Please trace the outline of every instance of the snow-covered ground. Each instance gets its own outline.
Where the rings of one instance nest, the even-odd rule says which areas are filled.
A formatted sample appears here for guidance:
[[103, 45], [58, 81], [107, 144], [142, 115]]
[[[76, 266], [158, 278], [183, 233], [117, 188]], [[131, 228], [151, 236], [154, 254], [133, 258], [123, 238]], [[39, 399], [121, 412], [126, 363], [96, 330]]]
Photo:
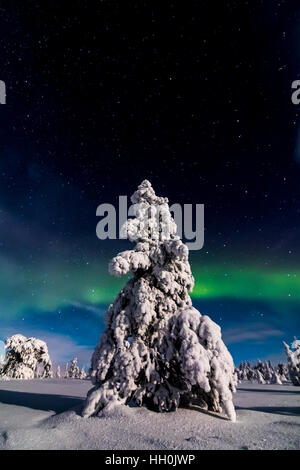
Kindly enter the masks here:
[[237, 422], [233, 423], [222, 417], [202, 410], [195, 406], [175, 412], [158, 414], [143, 408], [120, 406], [107, 417], [83, 419], [79, 414], [83, 400], [91, 386], [89, 381], [70, 379], [62, 380], [48, 379], [42, 380], [0, 382], [0, 449], [160, 449], [166, 450], [179, 449], [300, 449], [300, 388], [289, 385], [262, 385], [246, 383], [240, 385], [234, 401], [237, 411]]

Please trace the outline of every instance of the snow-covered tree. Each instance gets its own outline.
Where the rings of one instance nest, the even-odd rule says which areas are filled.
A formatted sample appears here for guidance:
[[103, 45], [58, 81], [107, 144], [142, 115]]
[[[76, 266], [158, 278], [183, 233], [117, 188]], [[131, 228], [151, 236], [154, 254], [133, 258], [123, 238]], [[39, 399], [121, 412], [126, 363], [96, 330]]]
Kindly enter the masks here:
[[64, 374], [64, 378], [68, 378], [69, 377], [68, 373], [69, 365], [67, 361], [65, 368]]
[[282, 385], [282, 382], [279, 375], [277, 371], [274, 371], [271, 378], [271, 383], [273, 384]]
[[101, 410], [108, 409], [116, 404], [128, 403], [132, 399], [139, 405], [144, 404], [159, 411], [173, 411], [181, 404], [197, 399], [200, 405], [217, 412], [224, 411], [233, 422], [236, 418], [232, 397], [236, 384], [233, 360], [222, 340], [220, 327], [207, 316], [201, 314], [193, 307], [189, 294], [193, 288], [194, 282], [188, 259], [188, 248], [176, 234], [176, 225], [170, 213], [167, 198], [157, 197], [149, 181], [144, 181], [130, 199], [135, 206], [135, 218], [127, 221], [123, 228], [130, 240], [136, 243], [135, 249], [121, 253], [112, 260], [109, 267], [110, 273], [117, 276], [132, 273], [132, 277], [121, 291], [107, 313], [107, 327], [94, 351], [89, 372], [94, 386], [88, 394], [83, 411], [83, 416], [97, 415]]
[[87, 378], [87, 375], [83, 366], [82, 369], [81, 368], [79, 377], [82, 381], [83, 380]]
[[0, 353], [0, 377], [1, 375], [1, 371], [3, 370], [5, 361], [5, 353], [3, 354]]
[[244, 381], [245, 379], [246, 381], [246, 372], [243, 366], [244, 362], [243, 364], [242, 362], [236, 370], [239, 383], [240, 382]]
[[44, 341], [34, 338], [27, 338], [21, 334], [17, 334], [7, 338], [5, 345], [7, 351], [6, 353], [4, 366], [1, 371], [0, 378], [5, 379], [11, 379], [9, 378], [20, 379], [47, 378], [52, 377], [52, 364], [48, 352], [47, 346]]
[[257, 382], [261, 384], [282, 384], [282, 380], [287, 381], [287, 371], [286, 367], [282, 364], [278, 364], [278, 367], [273, 366], [270, 361], [263, 362], [259, 359], [256, 365], [249, 362], [242, 362], [237, 370], [238, 379], [240, 382], [245, 380], [253, 382]]
[[284, 342], [284, 344], [288, 360], [288, 367], [290, 379], [292, 381], [293, 385], [300, 386], [300, 341], [295, 338], [295, 339], [290, 348], [289, 345]]
[[74, 378], [78, 379], [80, 375], [80, 371], [79, 367], [77, 363], [78, 363], [78, 359], [75, 357], [70, 363], [70, 365], [68, 369], [68, 377], [70, 378]]
[[256, 368], [247, 361], [245, 361], [240, 364], [238, 369], [237, 370], [238, 379], [240, 382], [245, 381], [252, 381], [250, 382], [257, 380], [257, 373]]
[[59, 364], [57, 367], [56, 374], [56, 378], [60, 379], [61, 377], [61, 372]]
[[0, 354], [0, 370], [1, 368], [4, 364], [5, 360], [5, 354]]
[[286, 365], [282, 363], [279, 363], [277, 367], [278, 373], [282, 382], [288, 382], [289, 380], [289, 374], [288, 369]]
[[257, 369], [256, 372], [256, 378], [258, 382], [258, 383], [263, 384], [265, 384], [266, 383], [264, 379], [263, 375], [261, 371]]
[[272, 380], [273, 375], [274, 371], [273, 367], [270, 361], [266, 361], [268, 362], [265, 362], [264, 374], [264, 378], [267, 383], [270, 383]]
[[295, 337], [294, 336], [294, 340], [291, 346], [293, 348], [291, 349], [296, 349], [300, 347], [300, 340], [299, 340]]

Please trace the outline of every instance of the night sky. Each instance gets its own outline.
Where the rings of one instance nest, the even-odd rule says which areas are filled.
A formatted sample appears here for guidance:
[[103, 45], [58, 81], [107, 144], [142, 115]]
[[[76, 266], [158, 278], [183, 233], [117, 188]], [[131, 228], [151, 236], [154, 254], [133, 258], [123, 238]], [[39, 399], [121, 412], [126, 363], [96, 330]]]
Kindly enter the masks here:
[[168, 196], [170, 203], [205, 203], [205, 240], [203, 249], [189, 253], [196, 284], [192, 296], [195, 307], [221, 325], [224, 339], [236, 362], [266, 358], [276, 361], [283, 358], [282, 339], [290, 343], [295, 335], [300, 335], [300, 128], [299, 107], [291, 102], [291, 83], [300, 78], [300, 5], [293, 1], [205, 1], [175, 2], [98, 0], [94, 1], [9, 1], [0, 2], [0, 79], [6, 83], [7, 104], [0, 106], [0, 340], [15, 332], [47, 340], [53, 361], [62, 363], [77, 355], [81, 364], [88, 365], [91, 352], [103, 327], [103, 314], [127, 279], [113, 279], [107, 273], [107, 262], [118, 252], [132, 247], [128, 241], [100, 241], [96, 236], [96, 207], [102, 203], [117, 204], [119, 195], [130, 196], [143, 179], [149, 179], [158, 195]]

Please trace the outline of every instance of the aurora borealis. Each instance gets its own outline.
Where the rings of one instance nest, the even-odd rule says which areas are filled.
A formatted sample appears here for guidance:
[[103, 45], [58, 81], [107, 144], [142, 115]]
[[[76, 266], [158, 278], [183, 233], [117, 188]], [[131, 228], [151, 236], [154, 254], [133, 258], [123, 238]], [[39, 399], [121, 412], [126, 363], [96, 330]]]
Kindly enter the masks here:
[[269, 358], [276, 360], [283, 358], [282, 340], [289, 342], [300, 333], [300, 224], [300, 165], [295, 156], [298, 144], [299, 110], [290, 100], [290, 84], [300, 76], [297, 66], [300, 12], [280, 2], [270, 8], [265, 2], [254, 2], [251, 6], [233, 2], [217, 10], [193, 1], [183, 12], [173, 3], [166, 15], [146, 1], [141, 8], [116, 2], [113, 7], [105, 1], [93, 6], [77, 1], [67, 10], [57, 2], [47, 5], [29, 0], [26, 6], [16, 1], [4, 6], [0, 36], [1, 56], [0, 80], [5, 80], [8, 104], [0, 105], [0, 339], [17, 332], [47, 340], [54, 362], [64, 362], [77, 355], [81, 363], [87, 365], [92, 350], [102, 329], [105, 310], [127, 279], [115, 279], [108, 275], [107, 266], [110, 258], [131, 245], [127, 240], [99, 240], [96, 236], [96, 207], [103, 202], [117, 205], [119, 195], [130, 196], [143, 179], [149, 179], [158, 195], [168, 196], [170, 203], [191, 204], [203, 203], [205, 207], [205, 239], [203, 249], [189, 253], [196, 284], [191, 298], [199, 310], [209, 315], [221, 325], [224, 338], [236, 361]]
[[[6, 275], [2, 282], [2, 299], [5, 299], [6, 305], [4, 313], [11, 318], [20, 314], [20, 307], [31, 308], [46, 312], [59, 309], [77, 302], [82, 302], [91, 306], [110, 303], [127, 280], [123, 279], [110, 278], [107, 269], [107, 263], [102, 265], [98, 263], [76, 267], [72, 271], [58, 267], [48, 267], [47, 274], [32, 270], [28, 280], [24, 273], [14, 272], [14, 268], [10, 268], [11, 279]], [[275, 305], [281, 302], [285, 304], [287, 312], [296, 303], [300, 301], [300, 271], [291, 270], [287, 271], [260, 270], [252, 267], [235, 268], [229, 267], [225, 268], [218, 266], [202, 267], [193, 262], [196, 266], [194, 270], [195, 286], [191, 295], [193, 299], [198, 300], [204, 299], [233, 298], [243, 300], [260, 301]], [[13, 294], [17, 286], [17, 293]]]
[[[67, 349], [55, 341], [66, 343], [74, 354], [77, 353], [84, 363], [88, 363], [89, 349], [96, 340], [103, 327], [103, 317], [108, 304], [112, 301], [128, 278], [113, 279], [107, 272], [107, 259], [103, 259], [103, 264], [97, 260], [71, 266], [48, 263], [44, 272], [32, 269], [28, 278], [15, 267], [6, 268], [6, 273], [10, 272], [10, 279], [7, 275], [1, 281], [2, 314], [2, 336], [12, 331], [11, 324], [25, 332], [36, 331], [47, 337], [49, 344], [61, 351], [62, 357], [56, 356], [58, 361], [69, 357]], [[224, 328], [223, 335], [229, 334], [229, 346], [238, 358], [247, 357], [248, 350], [255, 358], [258, 350], [260, 355], [264, 354], [265, 345], [271, 343], [269, 347], [276, 357], [279, 340], [293, 334], [295, 328], [299, 327], [299, 285], [300, 273], [294, 269], [287, 271], [265, 268], [260, 270], [256, 267], [248, 265], [235, 266], [213, 265], [201, 266], [201, 252], [191, 252], [190, 257], [195, 280], [195, 285], [192, 295], [193, 302], [202, 312], [210, 315]], [[19, 294], [13, 295], [14, 290]]]

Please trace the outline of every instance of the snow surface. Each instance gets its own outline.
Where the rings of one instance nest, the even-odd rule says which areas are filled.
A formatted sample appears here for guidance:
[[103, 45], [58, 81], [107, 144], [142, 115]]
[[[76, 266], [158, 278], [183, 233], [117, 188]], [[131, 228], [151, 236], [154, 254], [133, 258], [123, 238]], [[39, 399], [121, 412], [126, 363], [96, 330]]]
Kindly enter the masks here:
[[140, 408], [121, 405], [103, 417], [82, 418], [80, 414], [83, 403], [90, 386], [90, 381], [71, 379], [22, 380], [0, 381], [0, 449], [129, 449], [169, 450], [208, 449], [300, 449], [300, 388], [290, 385], [266, 385], [246, 383], [238, 385], [238, 391], [234, 398], [237, 414], [237, 422], [233, 423], [219, 414], [205, 411], [193, 405], [188, 408], [180, 408], [175, 412], [159, 413]]

